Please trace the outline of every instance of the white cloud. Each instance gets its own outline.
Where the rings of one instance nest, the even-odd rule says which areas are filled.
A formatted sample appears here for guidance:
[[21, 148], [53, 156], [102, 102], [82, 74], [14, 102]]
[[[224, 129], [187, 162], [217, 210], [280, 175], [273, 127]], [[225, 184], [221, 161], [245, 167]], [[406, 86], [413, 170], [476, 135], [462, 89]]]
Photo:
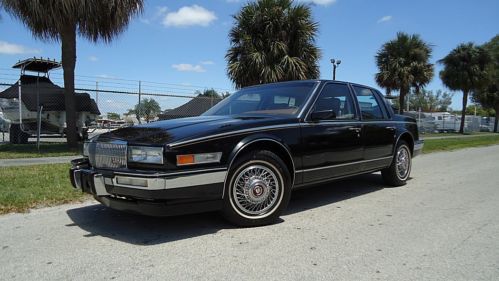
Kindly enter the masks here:
[[19, 54], [35, 54], [40, 53], [40, 50], [34, 49], [29, 48], [21, 45], [11, 43], [3, 41], [0, 41], [0, 54], [14, 55]]
[[200, 63], [204, 65], [211, 65], [216, 64], [214, 62], [210, 60], [205, 60], [207, 61], [201, 61]]
[[326, 6], [334, 3], [338, 1], [336, 0], [299, 0], [299, 2], [305, 2], [313, 4], [318, 5]]
[[183, 72], [206, 72], [206, 68], [205, 70], [202, 65], [197, 64], [197, 65], [188, 64], [184, 63], [180, 63], [182, 64], [173, 64], [172, 67], [178, 71]]
[[95, 62], [99, 60], [97, 57], [92, 55], [93, 56], [89, 56], [89, 60], [93, 62]]
[[377, 23], [381, 23], [390, 21], [392, 18], [392, 16], [390, 15], [386, 15], [388, 16], [384, 16], [377, 21]]
[[159, 20], [160, 19], [164, 18], [168, 10], [169, 9], [165, 6], [158, 6], [155, 8], [155, 12], [151, 15], [147, 15], [146, 17], [139, 18], [139, 21], [143, 23], [148, 25]]
[[202, 26], [208, 26], [212, 22], [217, 19], [215, 13], [197, 5], [190, 6], [185, 6], [181, 8], [177, 11], [167, 13], [163, 20], [163, 25], [168, 26], [193, 26], [197, 25]]

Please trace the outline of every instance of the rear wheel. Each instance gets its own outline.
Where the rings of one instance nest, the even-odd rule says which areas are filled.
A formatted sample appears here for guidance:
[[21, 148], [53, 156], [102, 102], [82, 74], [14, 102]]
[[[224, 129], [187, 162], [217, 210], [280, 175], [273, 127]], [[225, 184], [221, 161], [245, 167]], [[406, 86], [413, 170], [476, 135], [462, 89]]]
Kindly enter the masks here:
[[224, 203], [223, 213], [225, 218], [234, 224], [241, 226], [256, 226], [274, 223], [287, 206], [291, 193], [291, 176], [284, 162], [275, 154], [269, 151], [252, 151], [236, 160], [229, 172], [228, 181], [225, 188]]
[[405, 141], [400, 141], [397, 145], [396, 151], [391, 166], [381, 171], [383, 179], [386, 183], [392, 186], [401, 186], [406, 184], [406, 182], [410, 175], [412, 164], [412, 158], [411, 151], [408, 145]]

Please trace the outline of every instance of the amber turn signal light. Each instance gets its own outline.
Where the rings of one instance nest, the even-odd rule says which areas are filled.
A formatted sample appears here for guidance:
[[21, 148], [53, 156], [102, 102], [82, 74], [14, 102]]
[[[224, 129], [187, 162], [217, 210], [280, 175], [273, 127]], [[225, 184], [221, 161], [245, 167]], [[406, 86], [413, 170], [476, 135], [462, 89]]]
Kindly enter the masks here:
[[194, 164], [194, 156], [193, 154], [189, 154], [187, 155], [177, 155], [177, 165], [185, 165]]

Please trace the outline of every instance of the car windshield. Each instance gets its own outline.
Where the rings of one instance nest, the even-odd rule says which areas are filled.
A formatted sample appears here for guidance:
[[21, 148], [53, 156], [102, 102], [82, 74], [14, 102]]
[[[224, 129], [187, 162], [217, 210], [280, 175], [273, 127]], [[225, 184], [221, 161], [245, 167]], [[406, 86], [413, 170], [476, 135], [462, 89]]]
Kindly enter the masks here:
[[262, 114], [275, 115], [280, 115], [297, 116], [314, 89], [318, 82], [310, 81], [305, 82], [301, 82], [272, 84], [245, 88], [233, 94], [219, 103], [202, 115], [258, 115]]

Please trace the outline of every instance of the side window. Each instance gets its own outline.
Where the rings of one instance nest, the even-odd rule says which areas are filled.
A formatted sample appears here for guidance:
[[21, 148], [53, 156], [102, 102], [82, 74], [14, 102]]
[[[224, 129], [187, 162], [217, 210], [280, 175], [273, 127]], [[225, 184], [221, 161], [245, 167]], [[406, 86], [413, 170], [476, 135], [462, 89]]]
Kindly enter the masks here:
[[332, 110], [334, 116], [329, 119], [339, 120], [346, 120], [355, 118], [355, 111], [351, 95], [348, 86], [344, 84], [329, 83], [325, 85], [316, 102], [314, 108], [314, 112]]
[[385, 119], [381, 106], [371, 90], [370, 89], [357, 86], [353, 86], [354, 90], [355, 90], [356, 94], [363, 120], [376, 120]]

